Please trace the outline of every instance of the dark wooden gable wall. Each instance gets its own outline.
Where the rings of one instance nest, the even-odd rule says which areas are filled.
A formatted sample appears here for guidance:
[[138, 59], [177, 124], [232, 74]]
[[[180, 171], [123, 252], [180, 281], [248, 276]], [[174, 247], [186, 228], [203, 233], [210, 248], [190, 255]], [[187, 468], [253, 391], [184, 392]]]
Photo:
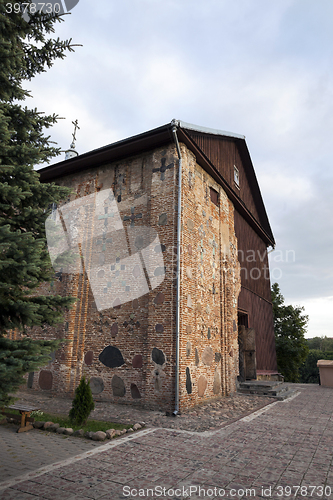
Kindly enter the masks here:
[[[241, 267], [241, 283], [242, 287], [238, 302], [239, 311], [247, 313], [248, 317], [248, 327], [256, 329], [256, 345], [257, 367], [258, 371], [276, 372], [277, 368], [272, 308], [267, 250], [265, 242], [236, 209], [235, 214], [235, 231], [238, 242], [238, 255]], [[267, 231], [267, 226], [270, 229], [266, 213], [262, 216], [264, 206], [258, 206], [258, 186], [255, 186], [257, 196], [255, 199], [253, 172], [251, 177], [244, 164], [235, 138], [203, 133], [187, 129], [187, 133], [222, 176], [260, 225]], [[239, 189], [234, 183], [234, 165], [239, 169]]]
[[[192, 138], [217, 169], [230, 186], [243, 202], [248, 209], [256, 219], [260, 222], [259, 214], [252, 194], [247, 175], [243, 165], [237, 145], [234, 139], [230, 138], [199, 133], [192, 131], [187, 131]], [[234, 166], [238, 167], [240, 179], [239, 190], [234, 182]]]

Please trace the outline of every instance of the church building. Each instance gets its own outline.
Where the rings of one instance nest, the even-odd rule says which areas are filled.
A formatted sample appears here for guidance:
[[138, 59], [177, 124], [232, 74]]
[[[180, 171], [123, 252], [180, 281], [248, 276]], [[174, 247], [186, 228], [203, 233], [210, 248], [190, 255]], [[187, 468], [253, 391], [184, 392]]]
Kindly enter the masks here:
[[65, 322], [57, 328], [35, 329], [32, 336], [67, 338], [67, 342], [53, 356], [48, 366], [28, 376], [28, 388], [72, 395], [83, 375], [89, 377], [94, 399], [161, 409], [175, 414], [210, 399], [228, 395], [235, 391], [239, 380], [278, 377], [275, 347], [267, 249], [275, 243], [244, 136], [174, 121], [160, 127], [81, 155], [67, 154], [68, 159], [39, 170], [41, 182], [52, 182], [71, 188], [71, 195], [53, 210], [46, 222], [46, 232], [50, 256], [55, 272], [54, 282], [43, 285], [43, 293], [69, 294], [77, 299], [72, 309], [65, 313]]

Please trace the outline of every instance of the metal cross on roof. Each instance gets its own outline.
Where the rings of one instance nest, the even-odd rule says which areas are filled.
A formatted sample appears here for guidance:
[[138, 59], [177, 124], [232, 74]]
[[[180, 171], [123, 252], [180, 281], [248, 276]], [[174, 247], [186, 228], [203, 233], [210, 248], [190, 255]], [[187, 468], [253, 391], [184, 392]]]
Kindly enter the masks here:
[[75, 143], [76, 139], [76, 133], [77, 129], [80, 130], [80, 127], [78, 125], [78, 121], [76, 118], [75, 123], [73, 120], [72, 123], [74, 126], [74, 133], [72, 134], [73, 138], [73, 143]]

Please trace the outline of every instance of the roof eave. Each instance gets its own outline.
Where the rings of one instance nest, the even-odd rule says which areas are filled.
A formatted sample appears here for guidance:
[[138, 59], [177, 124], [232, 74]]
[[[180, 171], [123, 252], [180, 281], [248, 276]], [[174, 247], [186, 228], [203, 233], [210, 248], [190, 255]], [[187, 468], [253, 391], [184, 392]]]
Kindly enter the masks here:
[[65, 160], [38, 170], [41, 182], [48, 182], [62, 176], [71, 174], [91, 168], [93, 162], [94, 167], [113, 161], [122, 159], [129, 156], [133, 156], [149, 149], [158, 147], [173, 141], [172, 132], [172, 126], [170, 123], [149, 131], [88, 152], [71, 159]]

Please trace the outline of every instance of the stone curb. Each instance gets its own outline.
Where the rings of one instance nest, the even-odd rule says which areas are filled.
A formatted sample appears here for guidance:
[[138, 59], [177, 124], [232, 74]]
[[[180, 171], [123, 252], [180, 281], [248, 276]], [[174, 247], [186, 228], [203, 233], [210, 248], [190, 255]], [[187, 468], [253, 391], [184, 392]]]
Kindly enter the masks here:
[[103, 441], [107, 439], [111, 439], [122, 436], [127, 433], [129, 434], [139, 430], [146, 426], [144, 422], [136, 423], [131, 427], [127, 429], [117, 430], [111, 428], [105, 432], [101, 431], [93, 432], [85, 432], [81, 429], [74, 432], [72, 428], [59, 427], [61, 426], [57, 423], [37, 421], [33, 423], [34, 428], [41, 430], [45, 430], [59, 434], [76, 437], [82, 437], [93, 440], [98, 441]]

